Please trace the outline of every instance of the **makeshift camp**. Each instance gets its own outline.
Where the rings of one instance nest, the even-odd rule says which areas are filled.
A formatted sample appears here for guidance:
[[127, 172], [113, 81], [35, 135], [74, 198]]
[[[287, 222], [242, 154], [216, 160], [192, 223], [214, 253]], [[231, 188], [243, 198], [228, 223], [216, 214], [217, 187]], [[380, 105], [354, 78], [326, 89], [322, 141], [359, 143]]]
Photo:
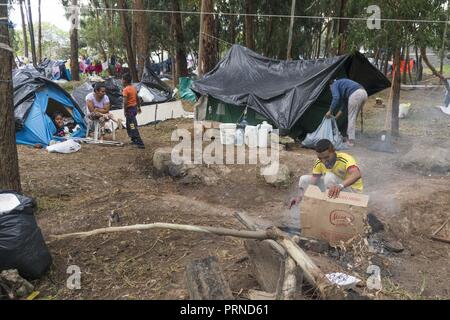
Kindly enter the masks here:
[[[362, 84], [370, 96], [390, 86], [390, 81], [361, 54], [357, 52], [350, 55], [339, 56], [327, 59], [286, 61], [276, 60], [264, 57], [242, 46], [234, 45], [216, 67], [201, 79], [193, 83], [192, 90], [199, 94], [208, 96], [207, 110], [199, 113], [204, 115], [205, 119], [196, 120], [211, 120], [223, 122], [239, 122], [247, 108], [246, 120], [251, 124], [261, 123], [265, 119], [280, 130], [281, 134], [289, 134], [302, 135], [312, 132], [318, 127], [329, 108], [331, 100], [331, 92], [328, 85], [329, 79], [346, 77]], [[338, 123], [341, 130], [346, 124], [346, 117], [342, 117]]]
[[42, 62], [38, 67], [39, 72], [40, 72], [47, 78], [51, 80], [58, 80], [63, 79], [69, 81], [71, 81], [71, 77], [70, 72], [66, 67], [65, 65], [65, 61], [61, 60], [55, 61], [56, 60], [51, 60], [46, 58]]
[[[136, 88], [143, 102], [142, 105], [149, 105], [171, 101], [173, 97], [173, 93], [170, 87], [160, 80], [156, 74], [152, 72], [149, 68], [145, 68], [143, 73], [141, 82], [133, 84]], [[116, 78], [106, 78], [104, 82], [106, 89], [106, 93], [111, 103], [111, 109], [114, 110], [122, 109], [123, 105], [122, 90], [123, 88], [121, 80]], [[82, 109], [86, 113], [86, 108], [85, 97], [91, 92], [93, 92], [93, 88], [96, 82], [89, 81], [75, 89], [72, 95], [74, 99]]]
[[73, 125], [79, 125], [80, 129], [72, 136], [77, 137], [81, 137], [85, 136], [86, 130], [86, 126], [84, 122], [84, 114], [77, 104], [65, 90], [55, 83], [43, 77], [36, 70], [24, 69], [15, 71], [13, 76], [14, 96], [14, 112], [16, 128], [16, 143], [21, 144], [32, 145], [39, 144], [47, 147], [53, 138], [56, 128], [51, 118], [55, 112], [60, 112], [67, 120], [72, 121]]
[[146, 86], [151, 92], [154, 96], [154, 100], [147, 104], [166, 102], [172, 100], [173, 96], [173, 92], [171, 88], [165, 83], [150, 69], [147, 63], [142, 74], [141, 84]]

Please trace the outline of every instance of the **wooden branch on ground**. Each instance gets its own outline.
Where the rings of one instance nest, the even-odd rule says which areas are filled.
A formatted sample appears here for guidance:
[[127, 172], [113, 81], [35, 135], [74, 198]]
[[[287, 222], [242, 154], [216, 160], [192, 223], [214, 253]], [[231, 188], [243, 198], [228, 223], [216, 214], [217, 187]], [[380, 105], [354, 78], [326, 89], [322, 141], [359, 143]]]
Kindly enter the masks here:
[[205, 233], [226, 236], [230, 236], [242, 238], [263, 240], [266, 239], [270, 239], [271, 234], [265, 231], [256, 231], [238, 230], [223, 228], [200, 226], [187, 225], [163, 223], [155, 223], [151, 224], [140, 224], [127, 226], [102, 228], [89, 231], [57, 235], [51, 235], [50, 238], [54, 240], [58, 240], [76, 237], [80, 238], [102, 234], [132, 231], [138, 231], [154, 229], [165, 229]]
[[432, 233], [431, 238], [431, 239], [442, 242], [446, 243], [450, 243], [450, 239], [445, 238], [438, 236], [438, 235], [450, 221], [450, 219], [447, 219], [437, 230]]

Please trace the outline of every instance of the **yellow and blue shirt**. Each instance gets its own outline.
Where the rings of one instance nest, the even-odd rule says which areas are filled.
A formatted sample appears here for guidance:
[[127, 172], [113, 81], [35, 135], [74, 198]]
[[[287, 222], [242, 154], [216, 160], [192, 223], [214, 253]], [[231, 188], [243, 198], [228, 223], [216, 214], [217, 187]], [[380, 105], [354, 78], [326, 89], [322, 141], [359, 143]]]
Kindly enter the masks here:
[[[329, 172], [331, 172], [344, 181], [348, 176], [348, 170], [350, 167], [357, 166], [355, 159], [351, 155], [341, 152], [336, 152], [336, 161], [332, 169], [327, 169], [325, 165], [319, 160], [317, 160], [314, 166], [313, 171], [313, 175], [323, 175]], [[349, 186], [356, 191], [363, 192], [363, 185], [362, 178], [359, 178], [353, 185]]]

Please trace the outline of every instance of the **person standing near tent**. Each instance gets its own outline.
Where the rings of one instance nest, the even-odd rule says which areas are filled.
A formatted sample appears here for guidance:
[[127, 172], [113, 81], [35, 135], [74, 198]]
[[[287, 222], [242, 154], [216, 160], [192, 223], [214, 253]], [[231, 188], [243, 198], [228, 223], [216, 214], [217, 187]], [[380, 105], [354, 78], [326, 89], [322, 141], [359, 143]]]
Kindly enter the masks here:
[[347, 143], [350, 147], [354, 146], [355, 139], [356, 123], [357, 117], [361, 109], [368, 100], [368, 95], [363, 86], [356, 82], [349, 79], [340, 79], [338, 80], [331, 80], [329, 83], [333, 98], [331, 103], [330, 110], [324, 115], [328, 118], [332, 117], [337, 111], [336, 118], [337, 119], [342, 115], [344, 110], [347, 110], [348, 114], [348, 120], [347, 133], [348, 139]]
[[118, 122], [110, 112], [110, 101], [106, 93], [106, 86], [102, 83], [97, 83], [94, 88], [94, 92], [89, 93], [86, 97], [86, 101], [87, 109], [88, 113], [87, 118], [94, 121], [99, 121], [100, 126], [101, 130], [101, 140], [104, 135], [104, 129], [106, 121], [112, 120], [117, 123]]
[[312, 175], [302, 175], [299, 181], [299, 195], [291, 200], [289, 208], [299, 203], [303, 197], [304, 193], [309, 185], [317, 185], [323, 192], [328, 188], [328, 197], [333, 198], [337, 198], [341, 191], [363, 193], [363, 184], [361, 172], [354, 158], [349, 154], [342, 152], [336, 152], [332, 143], [328, 139], [323, 139], [316, 143], [315, 150], [318, 158], [316, 161], [312, 171]]
[[126, 127], [128, 135], [134, 145], [141, 149], [145, 148], [144, 144], [141, 138], [138, 130], [138, 126], [137, 122], [136, 115], [141, 112], [140, 107], [140, 103], [138, 95], [136, 88], [131, 85], [132, 80], [130, 74], [125, 74], [122, 76], [123, 92], [123, 104], [124, 114], [126, 118]]

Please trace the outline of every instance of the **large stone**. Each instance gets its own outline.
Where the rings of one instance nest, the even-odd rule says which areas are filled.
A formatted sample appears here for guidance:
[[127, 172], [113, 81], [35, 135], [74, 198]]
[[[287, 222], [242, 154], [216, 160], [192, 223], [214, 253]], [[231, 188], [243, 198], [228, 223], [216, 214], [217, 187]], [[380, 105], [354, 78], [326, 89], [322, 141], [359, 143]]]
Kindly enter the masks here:
[[266, 182], [267, 183], [278, 187], [279, 186], [285, 187], [289, 185], [291, 178], [291, 172], [287, 165], [281, 164], [279, 164], [278, 171], [274, 174], [269, 174], [271, 175], [264, 174], [264, 170], [261, 170], [260, 174], [261, 174]]
[[169, 166], [174, 163], [172, 163], [171, 156], [172, 148], [158, 148], [155, 152], [153, 156], [153, 166], [157, 173], [164, 174], [169, 174]]

